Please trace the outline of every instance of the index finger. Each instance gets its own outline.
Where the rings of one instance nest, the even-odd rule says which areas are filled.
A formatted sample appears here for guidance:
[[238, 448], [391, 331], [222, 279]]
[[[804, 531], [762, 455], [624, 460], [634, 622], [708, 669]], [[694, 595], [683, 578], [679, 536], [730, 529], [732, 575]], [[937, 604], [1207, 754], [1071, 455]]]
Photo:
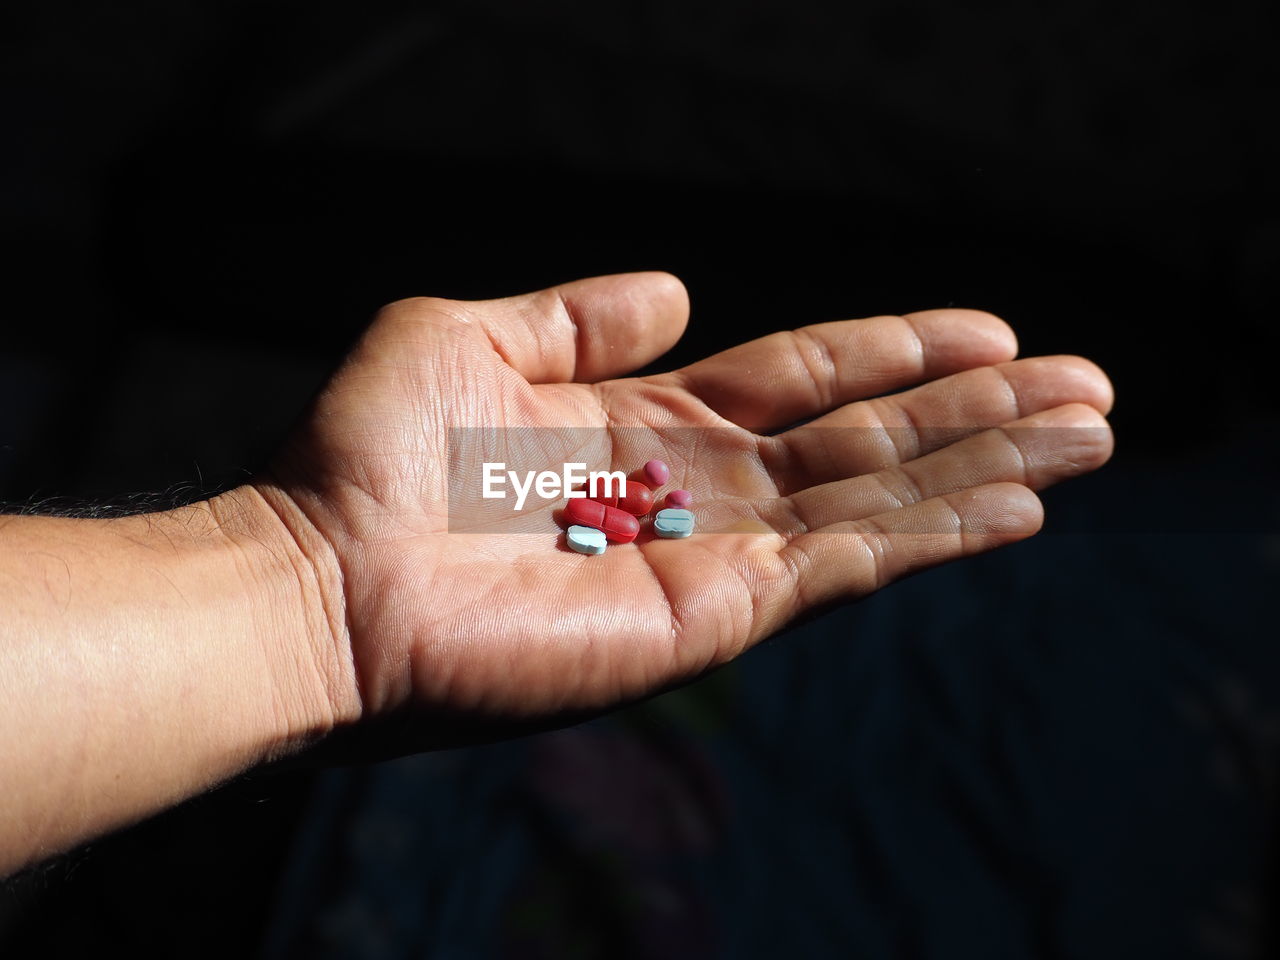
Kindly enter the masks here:
[[961, 371], [1011, 360], [1017, 354], [1017, 341], [1011, 328], [1001, 319], [983, 311], [953, 308], [825, 323], [776, 333], [729, 349], [666, 375], [726, 419], [755, 432], [769, 432], [824, 413], [849, 402], [860, 400]]

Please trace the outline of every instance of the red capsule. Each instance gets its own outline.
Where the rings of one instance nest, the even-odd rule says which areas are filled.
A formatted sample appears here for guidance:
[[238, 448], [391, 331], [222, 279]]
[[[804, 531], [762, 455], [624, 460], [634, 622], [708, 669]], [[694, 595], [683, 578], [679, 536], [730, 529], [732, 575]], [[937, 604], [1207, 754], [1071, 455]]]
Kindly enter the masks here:
[[637, 517], [646, 516], [650, 511], [653, 504], [653, 495], [649, 487], [641, 483], [633, 481], [628, 481], [625, 490], [625, 494], [618, 499], [617, 508]]
[[570, 498], [565, 508], [565, 522], [570, 525], [576, 524], [592, 527], [603, 531], [607, 539], [616, 543], [627, 543], [633, 541], [639, 532], [639, 521], [635, 516], [614, 507], [583, 498]]
[[633, 541], [639, 533], [640, 525], [637, 517], [617, 508], [606, 507], [603, 530], [609, 540], [618, 543], [628, 543]]
[[627, 481], [624, 492], [622, 496], [600, 496], [588, 498], [609, 507], [615, 507], [637, 517], [646, 516], [650, 511], [653, 504], [653, 498], [652, 491], [644, 484], [634, 481]]
[[[616, 507], [618, 502], [619, 497], [616, 493], [610, 496], [601, 495], [593, 497], [590, 494], [590, 489], [586, 485], [575, 489], [582, 491], [585, 499], [611, 507]], [[603, 490], [603, 482], [600, 482], [600, 489]]]

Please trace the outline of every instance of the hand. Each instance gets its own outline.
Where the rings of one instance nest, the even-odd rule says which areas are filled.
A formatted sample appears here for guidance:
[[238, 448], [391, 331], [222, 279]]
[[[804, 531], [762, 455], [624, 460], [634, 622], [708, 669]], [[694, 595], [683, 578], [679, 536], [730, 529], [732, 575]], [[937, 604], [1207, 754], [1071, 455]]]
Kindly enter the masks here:
[[[325, 390], [258, 490], [286, 523], [315, 567], [332, 636], [316, 669], [339, 725], [411, 710], [502, 723], [538, 722], [602, 709], [688, 679], [728, 660], [811, 609], [867, 595], [905, 574], [1024, 538], [1038, 531], [1043, 514], [1034, 490], [1096, 468], [1110, 456], [1110, 384], [1095, 365], [1073, 356], [1015, 360], [1016, 339], [1004, 322], [983, 312], [953, 309], [824, 324], [774, 334], [666, 374], [616, 380], [668, 350], [685, 328], [689, 305], [682, 285], [663, 273], [587, 279], [531, 295], [486, 302], [410, 299], [385, 308]], [[690, 539], [611, 546], [602, 557], [567, 552], [550, 501], [479, 530], [458, 513], [466, 491], [456, 480], [470, 454], [457, 448], [458, 427], [541, 429], [489, 434], [510, 448], [519, 436], [534, 437], [546, 470], [585, 460], [589, 469], [633, 469], [656, 456], [672, 466], [671, 485], [691, 490], [700, 531]], [[407, 745], [447, 742], [455, 733], [420, 728]]]
[[[6, 515], [0, 526], [0, 876], [183, 799], [254, 766], [323, 739], [333, 751], [361, 757], [456, 743], [575, 719], [676, 684], [734, 656], [808, 610], [868, 594], [901, 575], [1030, 535], [1042, 517], [1033, 490], [1100, 465], [1110, 453], [1108, 380], [1087, 361], [1065, 357], [1015, 361], [1010, 329], [990, 315], [958, 309], [826, 324], [766, 337], [666, 375], [612, 380], [668, 349], [685, 326], [688, 302], [680, 283], [662, 274], [589, 279], [525, 297], [482, 303], [411, 299], [385, 309], [329, 384], [267, 477], [207, 501], [167, 512], [108, 520]], [[555, 519], [559, 498], [480, 515], [478, 460], [507, 460], [523, 470], [558, 469], [564, 461], [629, 471], [655, 456], [671, 464], [674, 484], [691, 490], [700, 531], [685, 541], [642, 539], [589, 558], [565, 550]]]

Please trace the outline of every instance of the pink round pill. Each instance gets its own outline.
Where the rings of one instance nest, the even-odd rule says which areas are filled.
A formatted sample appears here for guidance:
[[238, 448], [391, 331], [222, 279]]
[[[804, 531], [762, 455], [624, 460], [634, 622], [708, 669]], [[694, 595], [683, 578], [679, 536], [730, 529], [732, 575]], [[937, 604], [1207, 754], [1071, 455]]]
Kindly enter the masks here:
[[678, 489], [669, 492], [666, 496], [666, 506], [674, 508], [685, 508], [691, 503], [692, 499], [691, 494], [686, 490]]
[[644, 473], [651, 486], [660, 486], [666, 483], [670, 477], [670, 471], [666, 464], [660, 460], [654, 459], [647, 462], [644, 466]]

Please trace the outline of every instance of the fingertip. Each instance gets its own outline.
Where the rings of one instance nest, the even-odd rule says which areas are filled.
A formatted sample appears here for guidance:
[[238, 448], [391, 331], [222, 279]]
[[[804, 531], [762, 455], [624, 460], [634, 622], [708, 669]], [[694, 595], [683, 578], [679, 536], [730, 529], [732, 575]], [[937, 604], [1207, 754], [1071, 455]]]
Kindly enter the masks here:
[[1060, 355], [1051, 358], [1071, 380], [1082, 400], [1102, 415], [1108, 414], [1114, 406], [1114, 387], [1110, 379], [1102, 368], [1092, 361], [1077, 355]]
[[682, 326], [687, 322], [690, 310], [690, 298], [685, 284], [674, 274], [664, 271], [645, 271], [624, 275], [634, 278], [635, 282], [646, 291], [649, 301], [664, 314], [673, 318], [679, 318]]
[[1018, 341], [1012, 327], [1000, 317], [985, 311], [963, 308], [944, 308], [904, 314], [904, 318], [915, 327], [933, 360], [930, 364], [932, 375], [1010, 361], [1018, 355]]
[[1011, 482], [1000, 482], [974, 488], [961, 495], [964, 502], [956, 508], [962, 518], [965, 530], [999, 542], [1011, 542], [1031, 536], [1042, 528], [1044, 520], [1043, 504], [1035, 492], [1023, 485]]
[[590, 381], [626, 374], [661, 356], [677, 342], [687, 326], [690, 306], [688, 293], [683, 283], [672, 274], [660, 270], [604, 276], [561, 285], [556, 291], [579, 331], [575, 380]]
[[568, 282], [551, 289], [564, 300], [583, 306], [606, 306], [620, 313], [625, 313], [629, 319], [660, 319], [664, 324], [678, 323], [682, 328], [689, 315], [689, 295], [683, 282], [673, 274], [663, 271], [642, 271], [599, 276]]
[[1065, 403], [1027, 419], [1041, 426], [1049, 426], [1057, 428], [1078, 430], [1109, 429], [1108, 421], [1092, 403], [1079, 401]]
[[677, 276], [663, 271], [651, 271], [628, 275], [634, 284], [638, 318], [646, 333], [645, 346], [652, 354], [646, 361], [653, 359], [670, 349], [682, 336], [687, 326], [690, 314], [690, 299], [686, 286]]

